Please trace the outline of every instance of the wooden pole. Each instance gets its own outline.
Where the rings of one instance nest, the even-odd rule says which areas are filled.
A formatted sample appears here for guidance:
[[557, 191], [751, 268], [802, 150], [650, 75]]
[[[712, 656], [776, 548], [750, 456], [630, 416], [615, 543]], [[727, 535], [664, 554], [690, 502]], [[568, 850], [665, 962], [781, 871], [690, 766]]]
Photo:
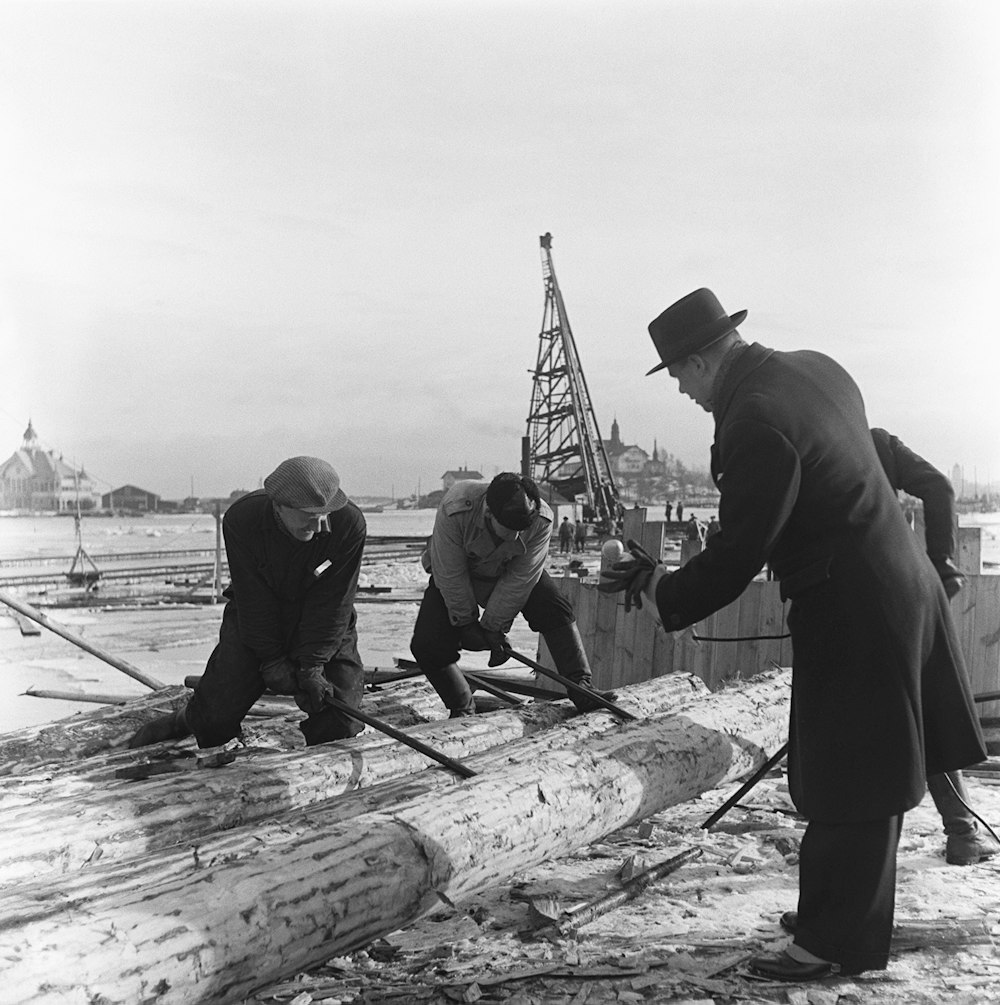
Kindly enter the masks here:
[[42, 626], [150, 688], [156, 690], [165, 689], [168, 685], [145, 673], [133, 665], [92, 644], [50, 619], [43, 613], [14, 597], [5, 591], [0, 590], [0, 602]]

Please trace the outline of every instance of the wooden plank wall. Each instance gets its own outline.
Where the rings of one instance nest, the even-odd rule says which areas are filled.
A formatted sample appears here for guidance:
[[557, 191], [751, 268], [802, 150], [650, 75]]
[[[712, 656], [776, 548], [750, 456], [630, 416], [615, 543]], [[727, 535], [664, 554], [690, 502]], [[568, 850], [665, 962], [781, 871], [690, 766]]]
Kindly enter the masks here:
[[[644, 610], [625, 613], [622, 595], [599, 593], [595, 581], [584, 582], [574, 575], [555, 580], [574, 607], [596, 688], [607, 689], [679, 671], [697, 674], [713, 689], [730, 678], [746, 678], [774, 666], [791, 666], [792, 653], [785, 620], [788, 604], [781, 604], [778, 582], [758, 579], [734, 602], [691, 628], [677, 633], [665, 633]], [[967, 573], [965, 588], [951, 602], [961, 647], [967, 663], [974, 693], [1000, 691], [1000, 575]], [[627, 511], [624, 536], [639, 539], [650, 553], [661, 558], [663, 543], [662, 524], [629, 525], [629, 516], [637, 511]], [[979, 704], [981, 718], [1000, 718], [1000, 701]], [[539, 660], [549, 667], [553, 665], [544, 641], [539, 638]]]

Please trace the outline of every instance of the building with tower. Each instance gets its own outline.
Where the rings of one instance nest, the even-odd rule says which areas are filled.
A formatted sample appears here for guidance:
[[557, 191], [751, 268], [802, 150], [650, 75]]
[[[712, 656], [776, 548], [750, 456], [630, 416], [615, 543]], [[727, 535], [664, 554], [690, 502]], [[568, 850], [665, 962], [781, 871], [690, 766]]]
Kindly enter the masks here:
[[30, 418], [21, 446], [0, 467], [0, 510], [11, 510], [21, 512], [70, 512], [91, 510], [100, 507], [101, 497], [94, 482], [82, 468], [76, 469], [52, 450], [42, 448]]

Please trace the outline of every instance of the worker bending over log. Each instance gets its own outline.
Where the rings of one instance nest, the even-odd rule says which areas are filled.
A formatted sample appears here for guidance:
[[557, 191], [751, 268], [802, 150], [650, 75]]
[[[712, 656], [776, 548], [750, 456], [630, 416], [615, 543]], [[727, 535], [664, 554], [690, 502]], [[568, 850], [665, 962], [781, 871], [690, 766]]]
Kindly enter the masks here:
[[615, 563], [602, 589], [625, 589], [627, 600], [647, 600], [669, 632], [690, 626], [735, 600], [767, 562], [780, 581], [782, 599], [791, 601], [787, 619], [794, 651], [788, 751], [789, 791], [808, 824], [801, 843], [798, 910], [782, 917], [795, 939], [780, 955], [752, 957], [749, 969], [769, 979], [799, 981], [886, 968], [893, 922], [897, 848], [904, 814], [923, 800], [926, 775], [952, 771], [982, 760], [987, 754], [942, 580], [909, 527], [878, 458], [860, 392], [850, 375], [832, 359], [815, 351], [780, 352], [742, 341], [736, 330], [747, 312], [728, 316], [710, 290], [699, 289], [671, 306], [648, 326], [661, 362], [648, 373], [666, 368], [684, 393], [715, 417], [711, 472], [720, 492], [720, 532], [708, 539], [703, 551], [673, 573], [633, 550], [635, 561]]
[[129, 740], [132, 747], [194, 734], [200, 747], [218, 746], [239, 735], [243, 718], [265, 691], [293, 696], [308, 717], [299, 724], [308, 746], [354, 735], [363, 729], [362, 723], [325, 704], [328, 695], [357, 708], [361, 702], [364, 672], [358, 650], [354, 601], [366, 534], [365, 517], [341, 490], [338, 473], [322, 459], [301, 456], [284, 460], [264, 481], [264, 488], [238, 499], [226, 511], [222, 525], [231, 579], [218, 642], [186, 708], [146, 724]]
[[[571, 603], [563, 596], [546, 570], [554, 516], [531, 479], [505, 471], [490, 481], [459, 480], [445, 493], [436, 515], [433, 533], [421, 561], [431, 576], [418, 611], [410, 651], [454, 718], [475, 714], [475, 702], [469, 684], [457, 665], [460, 650], [491, 651], [490, 666], [506, 661], [507, 635], [518, 612], [523, 613], [531, 629], [543, 635], [559, 674], [590, 688], [591, 674]], [[585, 695], [573, 693], [572, 701], [582, 712], [601, 707]]]

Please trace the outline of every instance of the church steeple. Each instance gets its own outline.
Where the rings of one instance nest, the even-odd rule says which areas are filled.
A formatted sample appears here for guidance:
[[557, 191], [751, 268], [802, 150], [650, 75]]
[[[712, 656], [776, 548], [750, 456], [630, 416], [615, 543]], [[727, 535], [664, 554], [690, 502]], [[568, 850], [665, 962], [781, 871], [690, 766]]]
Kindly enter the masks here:
[[611, 432], [611, 439], [610, 444], [612, 451], [614, 451], [621, 447], [620, 432], [619, 426], [616, 415], [612, 421]]
[[36, 449], [38, 446], [37, 436], [30, 418], [23, 437], [22, 449]]

